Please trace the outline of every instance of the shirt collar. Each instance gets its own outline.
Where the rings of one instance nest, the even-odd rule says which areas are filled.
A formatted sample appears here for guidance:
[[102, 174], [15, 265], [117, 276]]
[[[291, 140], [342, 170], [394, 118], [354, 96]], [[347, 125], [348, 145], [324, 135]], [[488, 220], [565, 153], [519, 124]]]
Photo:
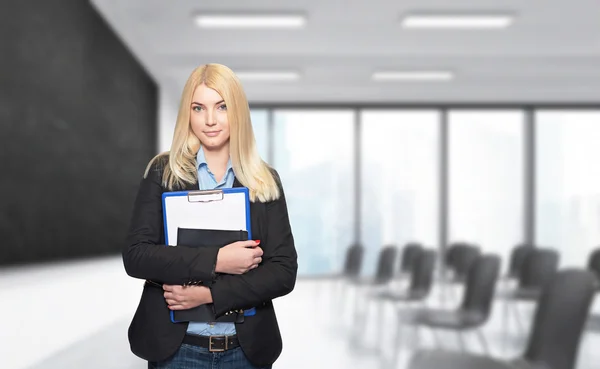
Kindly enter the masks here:
[[[198, 169], [203, 166], [208, 166], [203, 148], [201, 146], [197, 154], [197, 165]], [[230, 157], [227, 164], [226, 173], [233, 169], [232, 168], [231, 158]]]

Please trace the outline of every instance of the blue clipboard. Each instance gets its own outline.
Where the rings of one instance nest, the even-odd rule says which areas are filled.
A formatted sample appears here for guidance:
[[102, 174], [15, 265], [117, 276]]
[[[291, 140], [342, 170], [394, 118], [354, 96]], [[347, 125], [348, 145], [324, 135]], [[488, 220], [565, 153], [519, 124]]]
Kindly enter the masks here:
[[[166, 247], [177, 245], [177, 227], [231, 230], [244, 230], [248, 232], [248, 240], [252, 239], [251, 227], [249, 190], [245, 187], [236, 187], [224, 189], [165, 192], [162, 194], [163, 216]], [[244, 311], [245, 316], [255, 316], [255, 307]], [[173, 317], [173, 311], [171, 311], [171, 321], [176, 322]]]

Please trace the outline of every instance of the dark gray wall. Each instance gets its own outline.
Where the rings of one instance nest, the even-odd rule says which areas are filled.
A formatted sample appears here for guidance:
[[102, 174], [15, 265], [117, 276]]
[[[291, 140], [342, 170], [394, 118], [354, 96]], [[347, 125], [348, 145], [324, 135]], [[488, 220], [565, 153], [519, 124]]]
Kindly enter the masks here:
[[157, 87], [126, 47], [86, 0], [16, 0], [3, 2], [0, 8], [0, 151], [2, 167], [0, 173], [0, 265], [118, 253], [121, 249], [128, 224], [133, 200], [144, 168], [156, 149], [157, 103]]

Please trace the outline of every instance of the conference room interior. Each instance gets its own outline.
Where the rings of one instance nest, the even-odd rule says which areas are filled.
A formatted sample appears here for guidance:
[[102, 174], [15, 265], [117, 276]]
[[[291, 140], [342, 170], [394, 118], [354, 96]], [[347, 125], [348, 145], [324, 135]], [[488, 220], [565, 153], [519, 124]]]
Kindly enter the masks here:
[[[143, 282], [126, 275], [121, 255], [135, 197], [146, 164], [155, 155], [170, 148], [183, 85], [194, 67], [204, 63], [222, 63], [236, 71], [248, 96], [255, 139], [261, 157], [280, 173], [298, 256], [298, 276], [293, 292], [274, 301], [284, 349], [274, 368], [379, 368], [383, 369], [506, 368], [593, 369], [600, 363], [600, 301], [600, 214], [600, 76], [600, 5], [592, 0], [511, 2], [462, 0], [450, 4], [440, 0], [396, 2], [325, 1], [277, 2], [272, 1], [205, 3], [185, 1], [176, 4], [153, 0], [50, 0], [33, 7], [22, 2], [2, 6], [0, 41], [7, 47], [0, 65], [5, 72], [0, 87], [0, 144], [5, 167], [1, 181], [0, 228], [4, 241], [0, 251], [0, 314], [0, 353], [6, 369], [87, 368], [142, 369], [148, 364], [130, 351], [126, 333], [141, 296]], [[245, 26], [233, 23], [248, 14]]]

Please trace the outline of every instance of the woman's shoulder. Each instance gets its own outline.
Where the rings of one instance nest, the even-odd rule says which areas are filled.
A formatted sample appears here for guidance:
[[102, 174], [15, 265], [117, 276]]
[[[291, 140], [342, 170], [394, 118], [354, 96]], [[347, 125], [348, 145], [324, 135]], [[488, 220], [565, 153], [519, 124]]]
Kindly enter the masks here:
[[168, 166], [169, 160], [169, 151], [158, 154], [153, 158], [152, 158], [148, 164], [148, 168], [151, 170], [160, 172], [164, 171], [164, 168]]
[[284, 196], [284, 188], [282, 180], [280, 175], [278, 171], [274, 168], [270, 166], [269, 165], [269, 170], [277, 188], [278, 192], [274, 199], [273, 198], [270, 202], [281, 200]]
[[280, 187], [281, 185], [281, 179], [279, 174], [277, 170], [274, 168], [270, 166], [269, 165], [269, 170], [273, 178], [277, 183]]
[[278, 187], [280, 192], [284, 191], [283, 190], [283, 186], [281, 178], [277, 170], [271, 166], [269, 165], [267, 165], [267, 167], [272, 177], [275, 182], [276, 186]]
[[159, 180], [162, 178], [165, 168], [168, 167], [169, 159], [169, 152], [165, 152], [157, 155], [150, 160], [146, 167], [144, 174], [144, 178], [147, 178], [151, 176]]

